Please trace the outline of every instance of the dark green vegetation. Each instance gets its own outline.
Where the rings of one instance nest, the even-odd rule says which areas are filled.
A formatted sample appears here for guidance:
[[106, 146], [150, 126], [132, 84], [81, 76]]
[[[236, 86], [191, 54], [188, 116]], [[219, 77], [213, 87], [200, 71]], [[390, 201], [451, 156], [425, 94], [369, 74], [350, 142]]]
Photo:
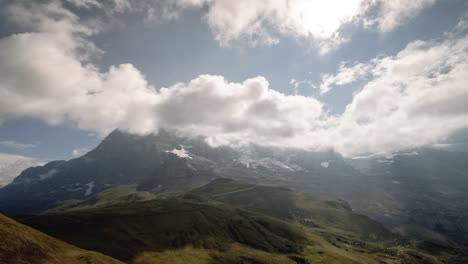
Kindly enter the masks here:
[[[176, 264], [201, 264], [224, 263], [258, 263], [281, 264], [293, 264], [297, 263], [293, 255], [289, 256], [261, 251], [238, 244], [229, 244], [220, 249], [204, 249], [191, 247], [187, 247], [176, 250], [167, 250], [160, 252], [149, 252], [139, 255], [133, 262], [136, 264], [171, 263]], [[303, 258], [298, 257], [298, 259], [303, 260]]]
[[[141, 202], [125, 202], [113, 205], [89, 207], [88, 202], [82, 202], [60, 212], [19, 218], [23, 222], [37, 229], [75, 245], [88, 249], [98, 251], [121, 260], [136, 263], [443, 263], [448, 260], [452, 263], [464, 263], [461, 251], [453, 248], [443, 248], [432, 243], [421, 244], [392, 234], [381, 225], [367, 217], [354, 214], [345, 202], [329, 200], [294, 192], [285, 188], [261, 186], [225, 179], [217, 179], [204, 186], [199, 187], [186, 192], [160, 196], [153, 200]], [[109, 197], [121, 197], [123, 188], [117, 188], [96, 196], [101, 198], [94, 204], [104, 204]], [[439, 250], [439, 254], [433, 254], [434, 250]]]
[[249, 185], [229, 179], [217, 179], [206, 185], [195, 189], [189, 192], [234, 206], [276, 217], [285, 221], [299, 223], [309, 227], [324, 228], [338, 230], [345, 232], [357, 238], [372, 241], [390, 241], [397, 238], [380, 224], [364, 216], [353, 213], [350, 207], [345, 201], [324, 199], [307, 194], [294, 192], [289, 189], [285, 188], [254, 185]]
[[0, 263], [16, 264], [22, 263], [26, 264], [33, 263], [74, 263], [93, 264], [122, 263], [114, 259], [95, 252], [83, 250], [51, 237], [15, 221], [3, 215], [0, 215]]
[[183, 247], [189, 245], [197, 247], [217, 248], [227, 243], [238, 242], [262, 250], [270, 252], [300, 252], [302, 244], [306, 244], [306, 237], [296, 228], [276, 219], [244, 210], [232, 208], [206, 201], [195, 201], [191, 199], [175, 198], [170, 198], [136, 203], [127, 203], [96, 209], [81, 210], [59, 214], [50, 214], [22, 219], [22, 221], [35, 228], [76, 245], [96, 250], [123, 260], [129, 260], [136, 256], [139, 252], [160, 250]]
[[133, 202], [146, 201], [156, 198], [155, 194], [145, 191], [136, 191], [137, 186], [133, 184], [134, 185], [123, 185], [110, 189], [105, 190], [97, 194], [86, 199], [81, 200], [77, 199], [71, 200], [66, 200], [59, 203], [57, 207], [44, 211], [44, 213], [51, 213], [56, 212], [78, 210], [90, 208], [97, 208], [117, 204], [129, 202]]

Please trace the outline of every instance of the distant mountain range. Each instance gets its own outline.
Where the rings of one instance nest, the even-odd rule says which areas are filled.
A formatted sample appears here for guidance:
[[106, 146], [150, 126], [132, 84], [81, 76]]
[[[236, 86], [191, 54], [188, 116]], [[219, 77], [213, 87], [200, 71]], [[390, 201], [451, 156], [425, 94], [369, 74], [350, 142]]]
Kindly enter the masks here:
[[[447, 246], [468, 243], [468, 192], [468, 153], [429, 148], [415, 149], [384, 156], [375, 155], [350, 159], [333, 152], [314, 152], [290, 149], [277, 149], [254, 146], [239, 148], [222, 147], [212, 148], [200, 138], [183, 138], [164, 131], [156, 135], [138, 136], [115, 130], [93, 150], [78, 158], [67, 161], [55, 161], [25, 170], [9, 184], [0, 190], [0, 212], [11, 215], [20, 214], [32, 214], [76, 207], [80, 203], [89, 205], [108, 190], [130, 185], [134, 188], [129, 197], [119, 199], [124, 202], [144, 200], [169, 193], [183, 192], [221, 178], [229, 178], [270, 187], [285, 187], [298, 191], [345, 202], [355, 212], [363, 214], [382, 223], [389, 229], [395, 232]], [[415, 230], [425, 230], [425, 232], [411, 232]]]

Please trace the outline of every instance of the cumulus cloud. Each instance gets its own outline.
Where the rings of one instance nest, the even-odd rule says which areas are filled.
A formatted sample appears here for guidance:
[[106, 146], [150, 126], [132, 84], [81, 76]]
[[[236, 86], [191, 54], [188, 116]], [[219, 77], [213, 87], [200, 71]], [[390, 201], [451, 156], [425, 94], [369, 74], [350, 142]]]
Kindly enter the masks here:
[[264, 44], [271, 45], [279, 42], [279, 35], [284, 35], [312, 42], [318, 46], [320, 53], [324, 54], [340, 44], [347, 41], [338, 30], [342, 24], [350, 22], [361, 12], [362, 0], [334, 1], [280, 0], [271, 1], [255, 0], [226, 1], [218, 0], [178, 0], [175, 8], [206, 7], [205, 20], [212, 30], [215, 38], [222, 46], [228, 46], [240, 42], [246, 42], [254, 46]]
[[298, 134], [306, 133], [319, 123], [323, 112], [321, 103], [314, 98], [295, 95], [285, 95], [269, 88], [268, 82], [262, 76], [246, 80], [242, 83], [229, 83], [221, 76], [203, 75], [186, 84], [180, 83], [168, 88], [162, 88], [158, 94], [159, 100], [154, 109], [160, 126], [185, 133], [189, 135], [199, 135], [206, 136], [211, 143], [216, 145], [229, 144], [246, 144], [251, 143], [268, 144], [284, 138], [293, 137]]
[[381, 32], [388, 32], [399, 26], [426, 8], [434, 4], [437, 0], [416, 0], [412, 1], [398, 0], [349, 0], [345, 1], [337, 0], [320, 1], [300, 0], [239, 0], [235, 1], [217, 0], [143, 0], [139, 1], [121, 0], [61, 0], [78, 8], [101, 10], [107, 14], [130, 12], [141, 14], [145, 17], [145, 22], [154, 22], [161, 23], [162, 21], [178, 19], [183, 11], [190, 8], [202, 9], [203, 19], [208, 25], [212, 31], [215, 39], [221, 46], [229, 46], [241, 43], [247, 43], [252, 46], [277, 44], [280, 40], [279, 36], [286, 36], [309, 42], [316, 46], [320, 54], [326, 54], [350, 39], [344, 36], [341, 27], [349, 23], [361, 23], [367, 28], [374, 28]]
[[[365, 25], [369, 27], [376, 27], [379, 31], [386, 32], [390, 31], [404, 23], [407, 20], [415, 16], [424, 9], [434, 4], [437, 0], [414, 0], [410, 1], [404, 0], [369, 0], [366, 4], [368, 13], [363, 18]], [[374, 14], [368, 14], [372, 12]]]
[[436, 0], [417, 0], [413, 1], [395, 0], [349, 0], [345, 1], [335, 0], [321, 1], [299, 0], [275, 0], [271, 1], [259, 0], [239, 0], [235, 1], [215, 0], [178, 0], [165, 2], [162, 6], [159, 2], [157, 10], [162, 10], [158, 16], [154, 16], [154, 8], [150, 7], [156, 3], [150, 1], [148, 17], [155, 17], [158, 22], [161, 16], [171, 19], [177, 18], [180, 11], [186, 8], [205, 8], [206, 12], [204, 18], [212, 30], [215, 38], [222, 46], [228, 46], [240, 42], [246, 42], [252, 45], [275, 44], [279, 42], [279, 35], [288, 36], [314, 43], [318, 48], [320, 54], [325, 54], [347, 41], [340, 30], [341, 26], [348, 23], [362, 22], [367, 28], [376, 28], [380, 31], [385, 32], [392, 30], [410, 18], [417, 15], [423, 9], [433, 4]]
[[[106, 72], [102, 72], [86, 61], [86, 57], [81, 55], [84, 49], [86, 55], [95, 51], [94, 46], [88, 43], [84, 37], [94, 33], [79, 23], [77, 17], [67, 11], [57, 1], [52, 4], [42, 6], [14, 5], [13, 19], [20, 25], [30, 27], [32, 32], [16, 34], [0, 39], [0, 73], [0, 119], [25, 117], [41, 119], [53, 125], [59, 124], [66, 120], [72, 120], [82, 129], [93, 131], [105, 135], [117, 127], [133, 133], [143, 134], [155, 131], [161, 126], [180, 128], [185, 131], [199, 131], [204, 134], [226, 133], [225, 137], [216, 137], [216, 141], [226, 141], [226, 137], [240, 138], [237, 132], [248, 134], [254, 131], [269, 134], [271, 130], [287, 135], [307, 125], [304, 119], [315, 119], [321, 110], [321, 104], [314, 99], [298, 96], [286, 96], [270, 89], [266, 80], [261, 77], [250, 79], [242, 83], [229, 83], [219, 76], [204, 75], [186, 84], [179, 84], [157, 91], [147, 83], [143, 75], [131, 64], [113, 66]], [[36, 16], [39, 23], [32, 23]], [[241, 129], [248, 126], [247, 130]]]
[[259, 1], [213, 1], [208, 3], [209, 7], [206, 17], [207, 22], [213, 30], [216, 38], [222, 45], [227, 45], [240, 38], [245, 38], [270, 44], [278, 41], [273, 32], [268, 30], [270, 27], [276, 33], [317, 41], [322, 53], [326, 53], [331, 47], [346, 40], [338, 32], [339, 27], [344, 23], [350, 22], [360, 9], [360, 1], [356, 0], [348, 1], [314, 1], [294, 0], [292, 1], [275, 1], [271, 2]]
[[[340, 125], [336, 128], [347, 132], [351, 140], [342, 142], [336, 148], [344, 151], [359, 152], [377, 152], [381, 150], [389, 151], [401, 148], [431, 144], [447, 137], [453, 132], [468, 126], [468, 108], [466, 102], [468, 98], [468, 88], [465, 83], [468, 78], [468, 37], [463, 33], [459, 37], [451, 38], [441, 42], [421, 41], [414, 41], [396, 55], [373, 59], [369, 64], [363, 64], [358, 67], [341, 68], [336, 76], [326, 79], [323, 85], [331, 85], [326, 81], [333, 79], [338, 86], [341, 72], [351, 72], [350, 76], [371, 76], [369, 80], [360, 91], [355, 94], [353, 99], [339, 119]], [[346, 81], [351, 82], [358, 78], [351, 78]]]
[[0, 120], [20, 117], [39, 118], [53, 125], [59, 124], [68, 119], [75, 121], [80, 128], [99, 132], [103, 135], [109, 132], [112, 127], [122, 127], [130, 131], [141, 133], [150, 131], [144, 122], [136, 126], [132, 123], [136, 115], [143, 116], [151, 107], [155, 98], [154, 89], [148, 85], [141, 73], [130, 64], [113, 66], [106, 72], [101, 72], [92, 64], [87, 62], [88, 57], [98, 52], [94, 45], [85, 38], [96, 32], [79, 22], [79, 18], [67, 10], [58, 2], [53, 1], [47, 4], [35, 4], [19, 1], [19, 4], [11, 5], [7, 13], [12, 21], [30, 32], [15, 34], [0, 39]]
[[363, 23], [365, 27], [377, 29], [382, 32], [389, 32], [434, 3], [437, 0], [415, 0], [410, 2], [402, 0], [349, 0], [345, 1], [337, 0], [320, 1], [298, 0], [239, 0], [235, 1], [217, 0], [143, 0], [139, 1], [121, 0], [62, 0], [78, 8], [93, 9], [98, 9], [108, 14], [127, 12], [143, 14], [146, 22], [155, 22], [159, 23], [166, 20], [173, 20], [180, 17], [180, 13], [189, 8], [195, 8], [202, 9], [204, 13], [203, 18], [211, 29], [215, 39], [221, 46], [229, 46], [241, 43], [247, 43], [252, 46], [277, 44], [280, 40], [279, 36], [286, 36], [312, 43], [317, 47], [320, 54], [325, 54], [349, 40], [340, 30], [343, 25], [350, 23]]
[[[396, 55], [376, 58], [367, 63], [358, 63], [350, 66], [342, 65], [336, 75], [324, 75], [323, 91], [364, 78], [368, 81], [355, 95], [343, 114], [334, 116], [326, 112], [322, 103], [315, 98], [296, 95], [286, 95], [273, 90], [265, 78], [256, 77], [240, 82], [230, 82], [222, 76], [202, 75], [188, 82], [157, 89], [148, 84], [143, 74], [131, 64], [112, 66], [105, 72], [89, 62], [88, 57], [100, 51], [86, 38], [97, 32], [56, 1], [49, 5], [25, 4], [14, 5], [15, 16], [10, 19], [29, 31], [0, 38], [0, 119], [24, 117], [40, 119], [53, 125], [69, 120], [75, 122], [79, 128], [104, 136], [116, 127], [137, 134], [153, 133], [163, 128], [188, 136], [203, 136], [211, 145], [234, 145], [255, 144], [312, 149], [330, 148], [347, 155], [369, 152], [384, 152], [435, 143], [459, 129], [468, 127], [467, 52], [468, 39], [465, 34], [454, 33], [442, 42], [414, 41]], [[199, 0], [200, 5], [208, 3]]]

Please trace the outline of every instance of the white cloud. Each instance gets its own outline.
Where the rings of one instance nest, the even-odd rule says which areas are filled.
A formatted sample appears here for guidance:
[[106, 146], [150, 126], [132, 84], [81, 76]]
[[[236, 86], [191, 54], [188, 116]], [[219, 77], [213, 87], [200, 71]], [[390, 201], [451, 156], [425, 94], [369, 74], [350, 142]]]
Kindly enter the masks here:
[[30, 32], [11, 35], [0, 39], [0, 120], [10, 118], [25, 117], [42, 119], [52, 125], [59, 124], [68, 119], [76, 122], [80, 128], [100, 132], [102, 136], [107, 133], [114, 127], [122, 127], [131, 131], [140, 133], [149, 132], [147, 123], [132, 124], [130, 128], [125, 124], [131, 124], [136, 115], [141, 116], [150, 110], [155, 98], [154, 90], [146, 82], [141, 73], [130, 64], [113, 66], [106, 72], [101, 72], [93, 65], [87, 62], [87, 58], [98, 51], [85, 37], [96, 32], [79, 23], [78, 18], [65, 9], [56, 1], [47, 5], [27, 4], [17, 4], [9, 7], [11, 19], [19, 25], [28, 28]]
[[211, 29], [216, 40], [221, 46], [229, 46], [240, 43], [247, 43], [254, 46], [259, 45], [270, 45], [279, 43], [279, 35], [292, 37], [312, 43], [317, 47], [320, 54], [325, 54], [349, 40], [340, 30], [341, 26], [348, 23], [362, 22], [367, 28], [375, 28], [382, 32], [388, 32], [399, 26], [412, 17], [417, 16], [419, 12], [432, 5], [437, 0], [415, 0], [411, 1], [399, 0], [333, 0], [321, 1], [299, 0], [238, 0], [234, 1], [226, 0], [143, 0], [139, 1], [121, 0], [107, 0], [103, 1], [91, 0], [63, 0], [76, 7], [88, 9], [92, 8], [101, 10], [108, 14], [131, 12], [143, 14], [145, 22], [154, 22], [159, 23], [165, 20], [171, 20], [179, 18], [182, 11], [189, 8], [201, 8], [204, 13], [203, 18]]
[[0, 146], [12, 149], [17, 149], [21, 150], [29, 148], [33, 148], [37, 146], [34, 144], [29, 144], [21, 143], [14, 141], [0, 141]]
[[368, 0], [369, 8], [371, 10], [376, 7], [377, 10], [374, 10], [375, 14], [370, 17], [365, 17], [363, 18], [366, 25], [372, 27], [377, 27], [378, 31], [386, 32], [390, 31], [399, 26], [412, 17], [416, 16], [420, 12], [426, 8], [434, 4], [437, 0], [410, 0], [412, 1], [404, 0]]
[[162, 88], [158, 96], [159, 100], [153, 111], [158, 119], [157, 125], [167, 128], [180, 131], [186, 134], [208, 136], [208, 140], [213, 144], [245, 144], [253, 142], [264, 144], [271, 144], [283, 138], [292, 137], [299, 133], [305, 133], [317, 125], [322, 114], [322, 104], [313, 98], [294, 95], [285, 95], [269, 88], [268, 82], [262, 77], [258, 77], [246, 80], [242, 83], [228, 83], [221, 76], [203, 75], [186, 84], [180, 83], [168, 88]]
[[5, 185], [9, 183], [25, 169], [34, 166], [39, 166], [44, 164], [44, 163], [33, 158], [16, 155], [13, 155], [4, 153], [0, 153], [0, 187]]
[[[343, 24], [362, 22], [367, 28], [375, 28], [382, 32], [391, 31], [436, 2], [436, 0], [415, 0], [411, 1], [399, 0], [333, 0], [321, 1], [299, 0], [238, 0], [234, 1], [224, 0], [143, 0], [139, 1], [121, 0], [107, 0], [103, 1], [91, 0], [61, 0], [79, 8], [89, 9], [93, 8], [100, 10], [109, 15], [117, 13], [130, 12], [143, 14], [145, 22], [160, 22], [179, 18], [182, 11], [189, 8], [198, 8], [203, 10], [204, 14], [203, 18], [211, 29], [216, 40], [221, 46], [229, 46], [240, 43], [247, 43], [254, 46], [259, 45], [270, 45], [279, 43], [279, 35], [287, 36], [313, 43], [317, 47], [320, 54], [325, 54], [349, 40], [340, 30]], [[102, 23], [89, 28], [104, 27]], [[58, 0], [48, 0], [58, 6]]]
[[374, 65], [371, 63], [364, 64], [362, 63], [357, 63], [351, 67], [347, 67], [346, 64], [341, 64], [336, 75], [328, 74], [324, 74], [321, 76], [322, 82], [320, 85], [320, 93], [324, 94], [328, 92], [335, 86], [341, 86], [353, 83], [359, 80], [366, 78], [367, 74], [368, 76]]
[[321, 53], [326, 53], [334, 47], [347, 40], [340, 35], [338, 30], [342, 24], [350, 22], [361, 12], [361, 0], [338, 1], [340, 0], [324, 1], [292, 0], [275, 0], [271, 1], [259, 0], [241, 0], [237, 1], [209, 0], [202, 1], [198, 0], [179, 0], [179, 7], [196, 7], [207, 6], [207, 12], [204, 18], [212, 30], [215, 38], [222, 46], [228, 46], [240, 41], [246, 41], [252, 45], [265, 44], [275, 44], [279, 42], [278, 35], [285, 35], [317, 43]]
[[29, 28], [29, 32], [11, 35], [0, 39], [0, 119], [24, 117], [40, 119], [52, 124], [59, 124], [66, 120], [72, 120], [82, 129], [104, 136], [116, 127], [137, 134], [156, 132], [160, 128], [172, 130], [185, 135], [206, 137], [208, 142], [214, 145], [239, 145], [252, 143], [273, 146], [315, 149], [333, 148], [345, 155], [368, 152], [378, 153], [435, 143], [461, 128], [468, 128], [467, 48], [468, 42], [466, 35], [455, 34], [440, 42], [415, 41], [395, 56], [379, 57], [367, 63], [359, 63], [349, 67], [343, 65], [336, 75], [324, 76], [324, 91], [334, 86], [347, 84], [364, 77], [368, 79], [367, 84], [357, 93], [342, 115], [332, 116], [325, 112], [321, 102], [311, 97], [282, 94], [270, 88], [267, 80], [261, 76], [235, 83], [227, 81], [222, 76], [202, 75], [186, 83], [180, 83], [157, 90], [148, 84], [141, 72], [129, 63], [112, 67], [103, 73], [87, 59], [98, 51], [87, 39], [88, 35], [96, 33], [58, 4], [40, 7], [20, 5], [16, 7], [15, 23]]
[[[117, 127], [130, 132], [142, 134], [152, 132], [163, 126], [204, 135], [213, 134], [211, 142], [245, 141], [244, 136], [263, 134], [263, 140], [269, 140], [269, 134], [278, 133], [284, 136], [290, 135], [298, 130], [306, 130], [310, 125], [306, 121], [319, 117], [321, 112], [321, 103], [312, 98], [297, 96], [287, 96], [270, 89], [267, 81], [261, 77], [249, 79], [242, 83], [229, 83], [219, 76], [203, 75], [186, 84], [177, 84], [168, 88], [163, 88], [158, 92], [149, 85], [142, 74], [130, 64], [112, 66], [108, 72], [101, 72], [93, 65], [86, 62], [86, 57], [80, 56], [76, 51], [94, 52], [94, 46], [88, 44], [82, 34], [93, 34], [84, 26], [77, 23], [76, 17], [68, 13], [59, 5], [55, 5], [28, 8], [24, 5], [15, 6], [15, 18], [19, 24], [29, 26], [33, 32], [17, 34], [0, 39], [0, 62], [0, 95], [0, 119], [24, 117], [41, 119], [53, 125], [61, 123], [65, 120], [72, 120], [82, 129], [96, 132], [101, 135], [105, 135]], [[35, 16], [41, 22], [33, 25], [29, 19]], [[30, 12], [41, 10], [33, 16]], [[18, 20], [17, 16], [25, 19]]]
[[132, 8], [132, 3], [128, 0], [62, 0], [79, 8], [90, 9], [96, 8], [94, 9], [102, 9], [107, 12], [110, 13], [121, 13], [125, 11], [133, 9]]
[[[412, 1], [398, 0], [348, 0], [344, 1], [338, 0], [319, 1], [301, 0], [239, 0], [235, 1], [223, 0], [179, 0], [164, 2], [163, 6], [159, 3], [157, 10], [163, 10], [156, 18], [157, 22], [161, 16], [171, 19], [179, 17], [178, 12], [182, 9], [192, 7], [205, 8], [206, 12], [204, 18], [212, 30], [215, 38], [222, 46], [228, 46], [238, 42], [246, 42], [252, 45], [267, 44], [275, 44], [279, 42], [279, 35], [289, 36], [314, 43], [318, 48], [320, 54], [325, 54], [347, 41], [340, 30], [341, 26], [348, 23], [363, 22], [366, 27], [375, 28], [382, 32], [386, 32], [392, 30], [410, 18], [415, 16], [425, 8], [433, 4], [436, 0], [416, 0]], [[149, 17], [155, 17], [153, 12], [149, 12]], [[145, 9], [154, 11], [155, 7]], [[149, 5], [155, 5], [150, 0]]]
[[[414, 146], [418, 146], [435, 143], [449, 136], [452, 132], [468, 127], [468, 88], [466, 84], [468, 77], [468, 37], [463, 36], [439, 42], [414, 41], [396, 55], [373, 60], [366, 67], [371, 79], [360, 91], [355, 94], [352, 102], [348, 105], [344, 114], [340, 116], [337, 131], [342, 130], [350, 140], [342, 140], [335, 148], [347, 152], [370, 152], [389, 151]], [[352, 67], [347, 69], [352, 71], [357, 69]]]

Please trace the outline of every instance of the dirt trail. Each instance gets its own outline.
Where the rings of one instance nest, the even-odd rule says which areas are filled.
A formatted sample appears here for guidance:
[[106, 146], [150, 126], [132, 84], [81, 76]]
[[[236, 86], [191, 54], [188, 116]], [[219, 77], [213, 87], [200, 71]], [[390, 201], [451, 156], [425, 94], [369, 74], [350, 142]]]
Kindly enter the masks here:
[[253, 186], [246, 188], [238, 190], [228, 192], [220, 194], [212, 195], [211, 198], [214, 198], [226, 195], [237, 193], [250, 190], [254, 189], [257, 185], [253, 185]]

